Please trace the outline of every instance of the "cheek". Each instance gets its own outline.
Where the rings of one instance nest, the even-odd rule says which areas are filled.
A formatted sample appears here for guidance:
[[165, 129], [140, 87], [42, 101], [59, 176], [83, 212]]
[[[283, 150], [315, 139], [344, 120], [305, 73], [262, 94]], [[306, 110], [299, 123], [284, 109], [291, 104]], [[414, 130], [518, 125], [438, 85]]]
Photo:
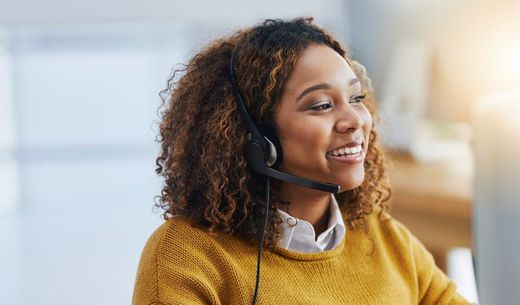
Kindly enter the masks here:
[[[295, 120], [292, 122], [301, 122], [297, 123], [285, 124], [283, 130], [280, 134], [280, 141], [285, 155], [291, 158], [301, 158], [312, 155], [312, 151], [321, 151], [321, 149], [327, 140], [325, 129], [322, 122], [314, 122], [311, 120]], [[301, 153], [295, 153], [289, 154], [292, 152], [303, 152]]]
[[372, 129], [373, 122], [372, 117], [369, 111], [365, 107], [365, 109], [364, 113], [360, 114], [364, 123], [364, 127], [363, 127], [365, 138], [366, 139], [368, 140], [370, 133]]

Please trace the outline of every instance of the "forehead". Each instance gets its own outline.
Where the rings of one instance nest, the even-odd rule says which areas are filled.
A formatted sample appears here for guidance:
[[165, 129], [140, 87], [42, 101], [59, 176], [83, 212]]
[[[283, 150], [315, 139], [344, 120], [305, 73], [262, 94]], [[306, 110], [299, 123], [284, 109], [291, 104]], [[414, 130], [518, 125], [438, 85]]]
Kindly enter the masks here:
[[347, 62], [343, 57], [330, 47], [323, 45], [311, 45], [302, 51], [297, 61], [293, 71], [286, 84], [287, 93], [296, 93], [310, 86], [322, 83], [328, 83], [334, 86], [348, 87], [351, 80], [357, 77], [356, 76]]

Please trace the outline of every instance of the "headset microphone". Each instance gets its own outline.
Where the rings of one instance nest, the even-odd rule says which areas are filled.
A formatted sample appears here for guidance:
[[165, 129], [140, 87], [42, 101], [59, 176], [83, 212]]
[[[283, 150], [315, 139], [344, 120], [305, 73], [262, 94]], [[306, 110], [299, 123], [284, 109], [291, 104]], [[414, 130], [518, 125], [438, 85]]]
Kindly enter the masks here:
[[263, 159], [265, 149], [262, 145], [262, 141], [259, 141], [253, 138], [246, 145], [245, 150], [245, 154], [249, 167], [256, 172], [276, 179], [306, 187], [332, 193], [338, 193], [341, 186], [333, 184], [320, 182], [282, 172], [269, 167]]

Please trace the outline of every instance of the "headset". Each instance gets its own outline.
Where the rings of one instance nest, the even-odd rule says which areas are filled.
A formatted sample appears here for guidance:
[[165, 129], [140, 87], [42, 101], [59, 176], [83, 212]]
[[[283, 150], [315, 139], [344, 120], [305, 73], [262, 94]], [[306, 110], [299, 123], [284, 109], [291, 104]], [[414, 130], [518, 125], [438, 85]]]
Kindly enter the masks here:
[[266, 226], [268, 219], [269, 204], [270, 178], [272, 178], [305, 187], [331, 193], [337, 193], [341, 190], [339, 185], [317, 181], [294, 175], [275, 169], [282, 159], [283, 155], [280, 143], [276, 135], [267, 128], [256, 125], [249, 114], [243, 101], [242, 96], [234, 75], [234, 63], [235, 53], [238, 52], [239, 44], [237, 43], [232, 52], [230, 62], [230, 77], [235, 93], [238, 109], [245, 121], [249, 132], [247, 136], [247, 142], [244, 149], [244, 154], [249, 168], [253, 171], [265, 176], [266, 180], [266, 186], [265, 213], [259, 238], [258, 245], [257, 264], [256, 281], [252, 304], [256, 304], [259, 286], [260, 270], [260, 264]]

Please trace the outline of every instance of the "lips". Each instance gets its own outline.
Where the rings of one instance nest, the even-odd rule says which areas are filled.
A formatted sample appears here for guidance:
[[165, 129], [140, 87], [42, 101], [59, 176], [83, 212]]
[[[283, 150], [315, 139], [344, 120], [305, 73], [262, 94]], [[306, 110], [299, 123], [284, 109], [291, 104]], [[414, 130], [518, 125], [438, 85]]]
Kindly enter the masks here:
[[327, 152], [327, 154], [331, 154], [335, 151], [339, 151], [343, 150], [343, 153], [347, 152], [351, 149], [356, 147], [359, 146], [363, 147], [363, 142], [361, 141], [352, 141], [330, 150], [330, 151]]
[[331, 151], [326, 153], [326, 157], [328, 161], [335, 162], [352, 165], [357, 165], [362, 163], [364, 159], [364, 152], [361, 143], [356, 146], [352, 147], [340, 147], [339, 149], [335, 149]]
[[341, 156], [354, 155], [359, 153], [363, 151], [361, 143], [360, 145], [359, 145], [352, 147], [344, 147], [337, 149], [332, 150], [332, 151], [327, 153], [327, 155], [337, 156]]

